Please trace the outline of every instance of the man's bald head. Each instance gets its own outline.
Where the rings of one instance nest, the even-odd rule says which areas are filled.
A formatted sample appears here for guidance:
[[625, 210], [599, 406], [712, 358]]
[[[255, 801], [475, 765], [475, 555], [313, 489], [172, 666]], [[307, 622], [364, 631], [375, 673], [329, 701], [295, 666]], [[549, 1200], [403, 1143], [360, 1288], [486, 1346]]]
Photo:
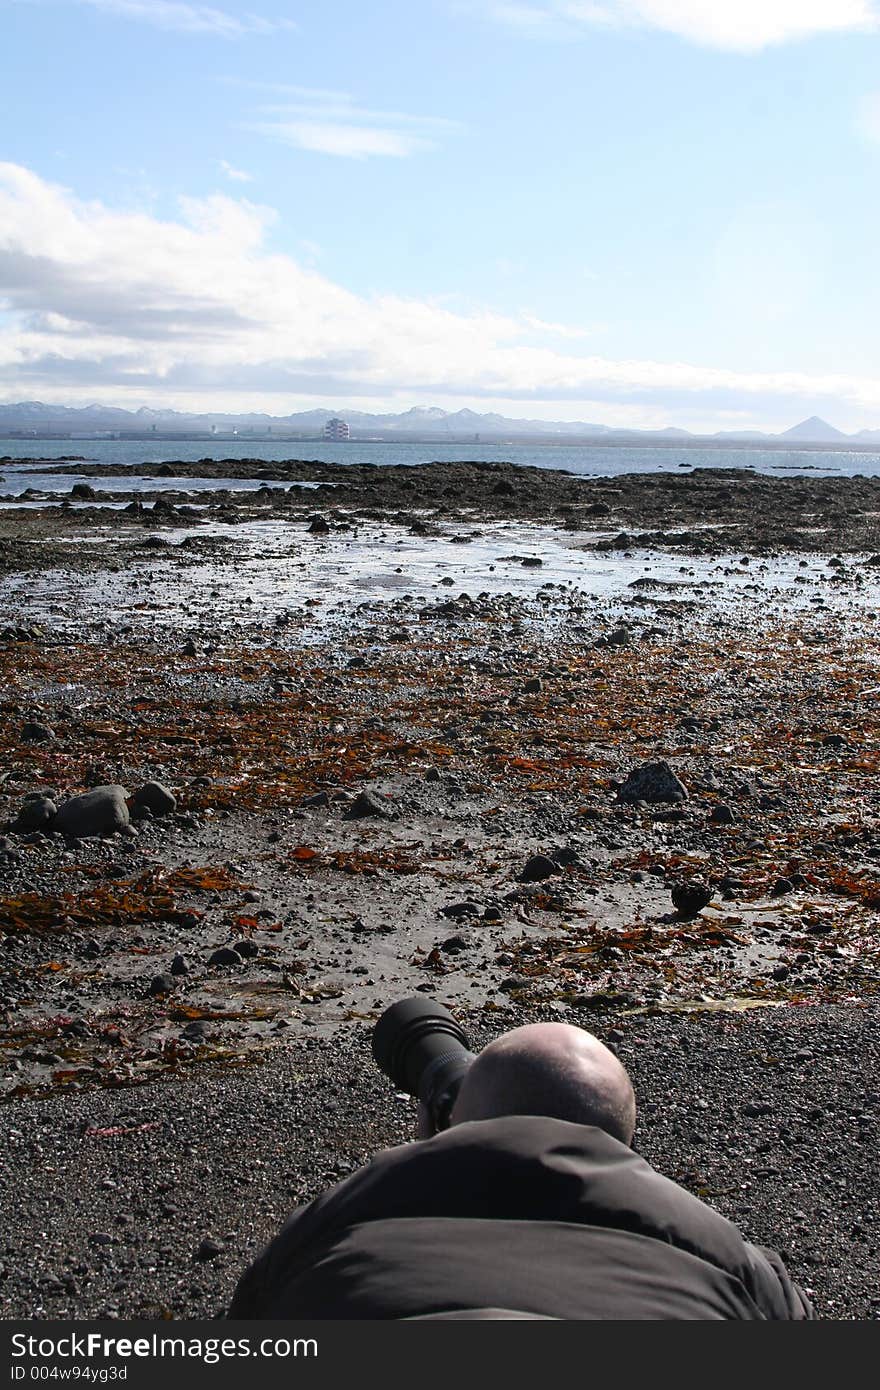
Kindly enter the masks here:
[[477, 1057], [466, 1074], [452, 1112], [452, 1124], [515, 1115], [540, 1115], [598, 1127], [629, 1146], [635, 1129], [635, 1099], [629, 1076], [615, 1055], [589, 1032], [564, 1023], [545, 1023], [516, 1028], [488, 1045]]

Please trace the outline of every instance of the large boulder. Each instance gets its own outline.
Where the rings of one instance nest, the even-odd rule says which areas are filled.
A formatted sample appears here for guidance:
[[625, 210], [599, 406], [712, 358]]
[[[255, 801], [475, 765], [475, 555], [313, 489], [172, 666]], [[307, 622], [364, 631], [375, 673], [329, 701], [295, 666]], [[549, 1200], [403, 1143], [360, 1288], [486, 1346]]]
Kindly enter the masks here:
[[111, 784], [97, 787], [64, 803], [59, 809], [51, 829], [73, 838], [107, 835], [120, 831], [129, 825], [130, 820], [127, 802], [128, 791], [120, 785]]
[[618, 790], [618, 801], [631, 803], [639, 801], [647, 803], [680, 803], [688, 800], [688, 791], [666, 760], [643, 764], [632, 770]]

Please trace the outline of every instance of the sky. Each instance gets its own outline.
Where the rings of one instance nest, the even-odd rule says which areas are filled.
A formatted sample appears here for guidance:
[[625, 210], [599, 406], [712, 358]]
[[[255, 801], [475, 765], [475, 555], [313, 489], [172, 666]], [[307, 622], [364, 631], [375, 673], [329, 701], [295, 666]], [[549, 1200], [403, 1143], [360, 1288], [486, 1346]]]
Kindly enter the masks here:
[[397, 412], [418, 405], [642, 428], [781, 430], [814, 413], [849, 431], [880, 426], [880, 0], [315, 0], [191, 3], [187, 0], [0, 0], [0, 400], [288, 413], [315, 407]]

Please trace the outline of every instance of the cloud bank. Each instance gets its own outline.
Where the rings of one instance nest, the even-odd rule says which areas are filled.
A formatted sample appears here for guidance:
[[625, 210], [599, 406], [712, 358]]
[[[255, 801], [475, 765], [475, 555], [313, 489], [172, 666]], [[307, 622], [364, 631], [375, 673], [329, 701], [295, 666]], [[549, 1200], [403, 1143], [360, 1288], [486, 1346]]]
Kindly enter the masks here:
[[697, 45], [747, 54], [770, 46], [833, 33], [868, 31], [880, 29], [880, 10], [875, 0], [546, 0], [542, 3], [491, 0], [487, 8], [491, 17], [511, 26], [536, 33], [565, 36], [577, 28], [644, 29], [666, 32]]
[[390, 295], [359, 296], [265, 244], [274, 211], [226, 194], [183, 201], [179, 220], [163, 220], [81, 201], [22, 166], [0, 163], [0, 391], [7, 401], [41, 397], [81, 404], [92, 400], [179, 405], [183, 408], [250, 408], [255, 399], [283, 414], [295, 398], [396, 403], [400, 398], [473, 404], [570, 403], [556, 414], [581, 417], [584, 403], [607, 403], [614, 418], [657, 418], [678, 410], [720, 420], [726, 410], [747, 410], [753, 419], [785, 419], [790, 410], [876, 415], [880, 408], [880, 380], [836, 374], [751, 373], [689, 363], [610, 359], [573, 350], [570, 328], [523, 314], [455, 313], [434, 304]]

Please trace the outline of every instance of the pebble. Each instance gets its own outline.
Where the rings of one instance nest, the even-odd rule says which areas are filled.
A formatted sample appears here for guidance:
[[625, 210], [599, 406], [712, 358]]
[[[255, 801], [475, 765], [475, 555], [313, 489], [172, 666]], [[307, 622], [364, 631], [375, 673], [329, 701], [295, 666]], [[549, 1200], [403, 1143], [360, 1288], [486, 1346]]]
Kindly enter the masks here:
[[232, 947], [222, 947], [215, 950], [208, 959], [208, 964], [218, 966], [242, 965], [242, 957], [237, 950]]
[[528, 859], [517, 877], [519, 882], [534, 882], [543, 880], [560, 873], [561, 869], [559, 863], [547, 856], [538, 854], [533, 856]]
[[304, 799], [301, 804], [304, 807], [321, 808], [328, 807], [331, 803], [329, 794], [325, 791], [321, 791]]
[[156, 781], [148, 781], [136, 791], [132, 800], [134, 806], [146, 808], [153, 816], [160, 816], [174, 812], [177, 806], [177, 798], [167, 787]]
[[630, 802], [643, 801], [647, 803], [682, 802], [688, 799], [687, 789], [666, 761], [660, 761], [643, 764], [630, 771], [622, 785], [618, 788], [617, 797], [620, 802]]
[[693, 879], [674, 884], [671, 889], [672, 904], [682, 917], [693, 917], [709, 904], [712, 897], [712, 890], [704, 881], [697, 879]]
[[387, 817], [390, 813], [390, 808], [384, 805], [371, 793], [364, 791], [358, 795], [345, 812], [344, 819], [349, 820], [370, 817]]
[[40, 722], [27, 722], [22, 726], [21, 737], [24, 742], [52, 742], [56, 740], [56, 736], [53, 730], [45, 724]]
[[757, 1118], [767, 1116], [773, 1113], [774, 1107], [770, 1102], [760, 1101], [747, 1102], [743, 1107], [743, 1115], [749, 1118]]
[[195, 1257], [200, 1262], [211, 1260], [222, 1254], [226, 1250], [226, 1246], [221, 1242], [207, 1235], [201, 1242], [196, 1252]]
[[447, 905], [440, 909], [442, 915], [448, 918], [455, 919], [466, 917], [480, 916], [481, 910], [481, 905], [471, 900], [467, 900]]

